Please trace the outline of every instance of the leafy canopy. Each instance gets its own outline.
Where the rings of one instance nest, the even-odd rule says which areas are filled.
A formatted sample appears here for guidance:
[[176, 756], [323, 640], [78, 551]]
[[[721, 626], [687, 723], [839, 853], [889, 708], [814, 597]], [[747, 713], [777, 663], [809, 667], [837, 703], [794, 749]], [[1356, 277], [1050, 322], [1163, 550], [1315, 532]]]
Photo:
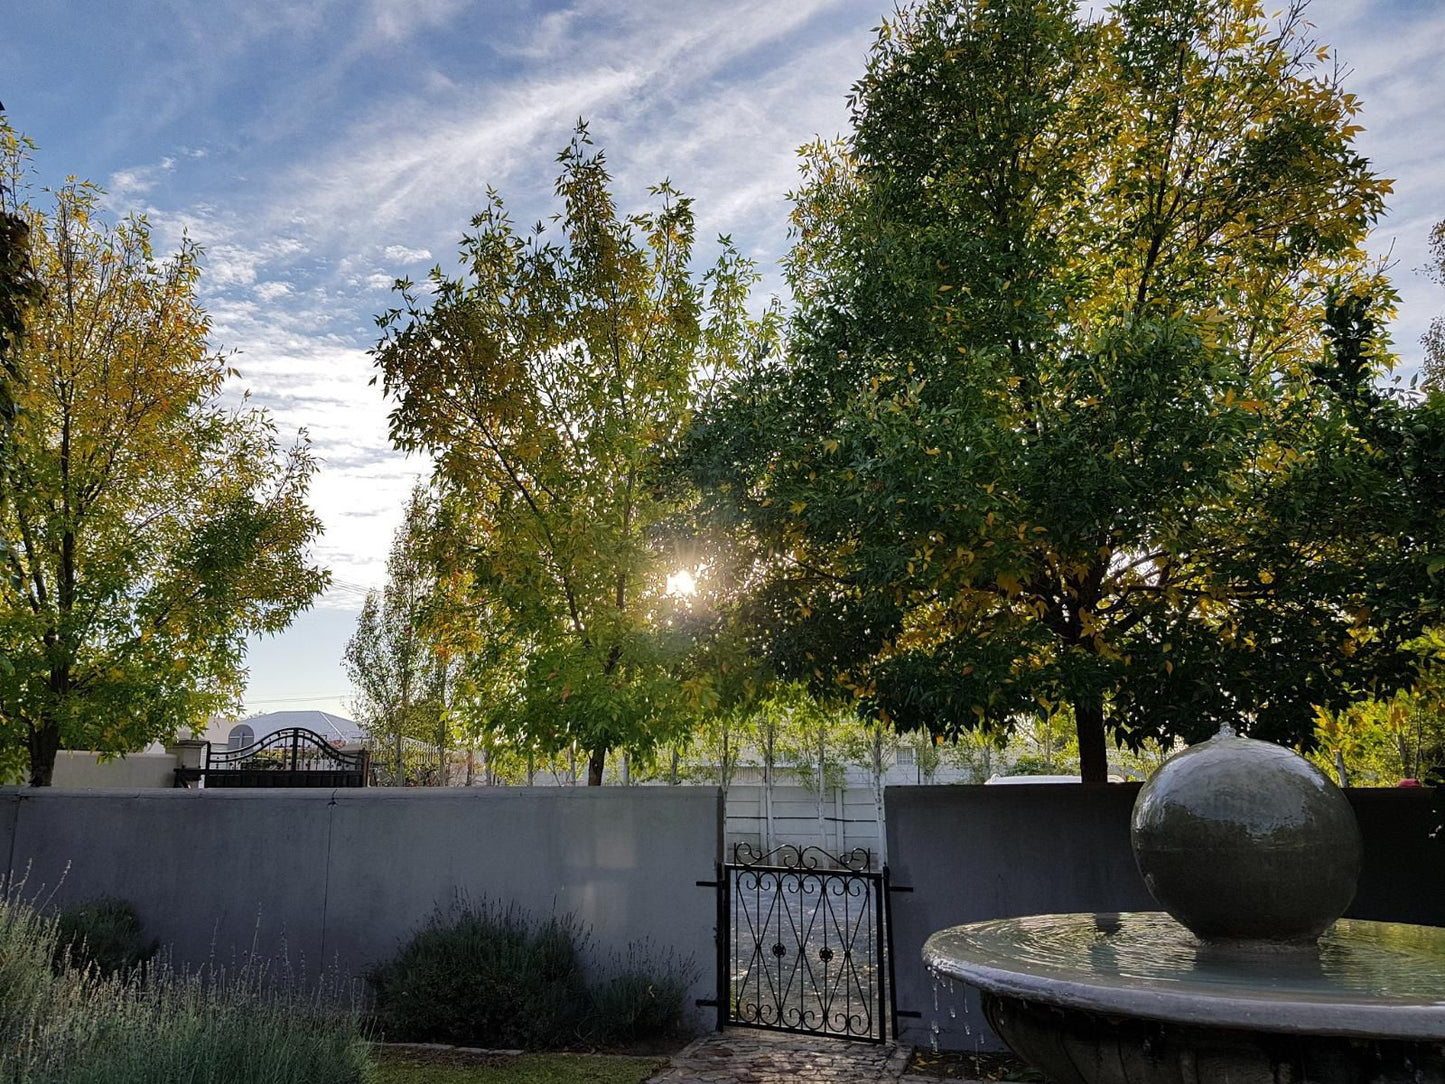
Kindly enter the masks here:
[[589, 782], [600, 783], [606, 752], [618, 746], [645, 754], [677, 727], [675, 669], [688, 647], [667, 619], [679, 604], [665, 594], [667, 576], [683, 558], [669, 538], [679, 503], [658, 485], [657, 462], [740, 353], [767, 349], [772, 320], [754, 321], [745, 306], [756, 273], [724, 237], [719, 260], [697, 282], [692, 275], [694, 221], [691, 203], [665, 182], [651, 189], [656, 209], [628, 216], [618, 211], [604, 157], [581, 128], [559, 158], [558, 213], [528, 233], [518, 232], [495, 191], [461, 243], [462, 277], [431, 271], [426, 294], [409, 282], [398, 283], [401, 305], [377, 318], [382, 334], [375, 353], [385, 391], [395, 399], [390, 435], [399, 448], [433, 453], [444, 489], [457, 495], [471, 591], [495, 628], [507, 630], [498, 662], [515, 668], [511, 677], [475, 674], [477, 687], [509, 686], [515, 700], [505, 724], [544, 754], [578, 747], [589, 755]]
[[1312, 733], [1312, 703], [1337, 703], [1362, 683], [1405, 681], [1411, 665], [1400, 645], [1419, 631], [1431, 542], [1438, 534], [1426, 480], [1438, 410], [1411, 411], [1369, 391], [1389, 362], [1377, 327], [1394, 294], [1366, 264], [1362, 241], [1390, 189], [1355, 148], [1359, 102], [1337, 83], [1297, 4], [1273, 20], [1252, 0], [1122, 0], [1087, 20], [1070, 0], [927, 0], [884, 22], [852, 98], [853, 132], [843, 142], [805, 147], [789, 268], [798, 304], [786, 362], [753, 365], [691, 434], [688, 458], [711, 515], [751, 546], [763, 581], [748, 614], [782, 671], [854, 697], [868, 715], [950, 734], [1072, 705], [1085, 779], [1104, 779], [1106, 727], [1134, 744], [1152, 736], [1201, 736], [1221, 720], [1253, 712], [1257, 734], [1294, 741]]
[[[103, 221], [93, 186], [73, 182], [55, 192], [49, 211], [22, 201], [4, 209], [28, 226], [29, 264], [43, 291], [22, 308], [23, 338], [7, 360], [15, 365], [13, 430], [0, 463], [0, 536], [6, 568], [0, 582], [0, 768], [14, 775], [28, 756], [31, 782], [47, 785], [59, 746], [122, 754], [194, 725], [236, 700], [242, 679], [244, 640], [251, 633], [280, 631], [324, 586], [327, 574], [309, 563], [307, 549], [321, 525], [304, 500], [314, 464], [304, 442], [282, 447], [268, 414], [249, 405], [223, 406], [220, 391], [234, 370], [208, 347], [209, 322], [196, 297], [200, 252], [189, 242], [167, 260], [154, 257], [145, 220]], [[23, 177], [19, 140], [0, 127], [7, 174]], [[5, 188], [18, 202], [24, 185]]]

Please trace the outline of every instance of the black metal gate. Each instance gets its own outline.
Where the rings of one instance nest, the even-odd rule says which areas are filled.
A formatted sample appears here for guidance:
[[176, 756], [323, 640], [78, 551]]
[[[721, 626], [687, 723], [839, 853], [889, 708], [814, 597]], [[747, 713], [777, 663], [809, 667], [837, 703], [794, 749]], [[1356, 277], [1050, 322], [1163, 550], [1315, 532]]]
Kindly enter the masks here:
[[201, 768], [175, 768], [176, 786], [184, 787], [201, 780], [206, 788], [259, 787], [273, 788], [292, 787], [328, 788], [361, 787], [367, 786], [370, 766], [369, 753], [364, 749], [351, 753], [332, 745], [320, 735], [306, 728], [293, 727], [280, 729], [241, 749], [215, 749], [207, 742]]
[[784, 847], [764, 855], [744, 843], [736, 844], [718, 879], [719, 979], [719, 1023], [884, 1043], [889, 1031], [891, 992], [887, 870], [872, 871], [869, 852], [861, 848], [837, 857], [817, 848]]

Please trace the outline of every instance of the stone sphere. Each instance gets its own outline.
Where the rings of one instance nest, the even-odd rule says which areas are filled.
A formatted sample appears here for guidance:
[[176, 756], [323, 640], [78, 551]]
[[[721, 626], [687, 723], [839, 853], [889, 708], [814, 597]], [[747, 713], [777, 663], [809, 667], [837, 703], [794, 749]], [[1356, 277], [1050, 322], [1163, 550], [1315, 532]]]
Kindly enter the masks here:
[[1140, 791], [1132, 814], [1131, 837], [1136, 862], [1147, 888], [1162, 908], [1203, 940], [1310, 942], [1341, 916], [1354, 897], [1362, 859], [1361, 835], [1351, 806], [1340, 789], [1308, 761], [1282, 746], [1241, 737], [1225, 726], [1217, 736], [1170, 758]]

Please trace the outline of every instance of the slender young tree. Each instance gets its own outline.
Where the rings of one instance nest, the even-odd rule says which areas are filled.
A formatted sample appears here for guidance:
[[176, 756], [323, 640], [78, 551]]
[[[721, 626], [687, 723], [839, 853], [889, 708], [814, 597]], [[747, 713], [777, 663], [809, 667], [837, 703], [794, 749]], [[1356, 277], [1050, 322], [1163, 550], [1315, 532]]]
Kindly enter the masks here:
[[345, 649], [344, 662], [355, 693], [358, 718], [375, 747], [388, 750], [393, 784], [400, 787], [406, 781], [409, 743], [433, 745], [442, 784], [446, 779], [448, 656], [431, 634], [426, 622], [436, 594], [437, 570], [432, 559], [432, 513], [428, 490], [418, 483], [410, 495], [402, 524], [396, 529], [387, 563], [387, 582], [383, 590], [368, 592], [355, 630]]

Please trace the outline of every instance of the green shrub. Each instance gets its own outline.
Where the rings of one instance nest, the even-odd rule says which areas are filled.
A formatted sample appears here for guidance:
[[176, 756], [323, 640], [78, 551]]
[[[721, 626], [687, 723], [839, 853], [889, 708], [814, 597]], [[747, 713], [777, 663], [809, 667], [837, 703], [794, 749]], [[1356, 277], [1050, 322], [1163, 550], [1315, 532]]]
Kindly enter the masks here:
[[695, 971], [690, 965], [680, 963], [669, 953], [660, 963], [654, 960], [646, 946], [632, 946], [624, 960], [615, 960], [610, 974], [592, 988], [589, 1020], [591, 1041], [604, 1045], [624, 1044], [647, 1038], [677, 1034], [683, 1025], [688, 990]]
[[539, 924], [522, 910], [461, 902], [449, 911], [436, 913], [394, 959], [373, 969], [367, 977], [375, 997], [376, 1022], [388, 1039], [408, 1041], [440, 1041], [503, 1048], [534, 1049], [569, 1045], [579, 1040], [586, 1010], [586, 993], [579, 948], [582, 932], [570, 918], [553, 918]]
[[462, 901], [448, 910], [438, 911], [392, 960], [373, 969], [367, 977], [375, 998], [375, 1023], [388, 1040], [446, 1042], [495, 1048], [555, 1049], [581, 1045], [608, 1045], [677, 1031], [681, 1025], [690, 972], [669, 956], [658, 969], [644, 946], [631, 949], [625, 959], [616, 960], [597, 986], [589, 988], [585, 972], [589, 934], [571, 914], [539, 921], [520, 908]]
[[349, 1022], [336, 1013], [288, 1003], [286, 998], [231, 988], [208, 988], [205, 982], [171, 977], [154, 996], [152, 989], [116, 1008], [116, 1024], [101, 1048], [67, 1066], [57, 1075], [40, 1078], [55, 1084], [148, 1084], [159, 1081], [195, 1081], [210, 1084], [359, 1084], [371, 1078], [369, 1051], [354, 1020]]
[[269, 972], [267, 964], [247, 962], [237, 969], [181, 973], [163, 964], [151, 965], [143, 983], [139, 970], [104, 977], [96, 967], [75, 967], [62, 951], [58, 921], [40, 915], [12, 895], [0, 895], [0, 1079], [10, 1084], [153, 1084], [157, 1081], [191, 1081], [197, 1084], [365, 1084], [372, 1072], [357, 1012], [336, 980], [306, 991]]
[[93, 966], [104, 976], [131, 973], [149, 961], [158, 952], [159, 942], [154, 939], [147, 940], [139, 915], [130, 901], [114, 898], [99, 898], [64, 910], [58, 915], [55, 960], [57, 968], [67, 963], [78, 968]]

